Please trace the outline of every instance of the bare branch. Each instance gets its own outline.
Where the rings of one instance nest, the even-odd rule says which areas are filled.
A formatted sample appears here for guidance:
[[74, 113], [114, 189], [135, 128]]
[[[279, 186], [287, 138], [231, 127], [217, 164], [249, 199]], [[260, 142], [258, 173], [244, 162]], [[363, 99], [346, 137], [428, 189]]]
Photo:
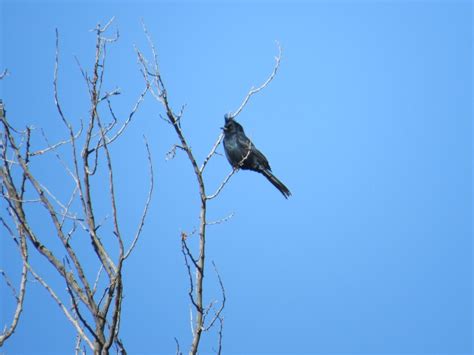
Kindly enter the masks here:
[[77, 64], [80, 71], [86, 83], [88, 90], [89, 94], [91, 95], [90, 81], [87, 73], [83, 68], [77, 56], [74, 56], [76, 63]]
[[170, 150], [166, 153], [165, 158], [166, 160], [170, 160], [174, 159], [174, 158], [176, 154], [176, 149], [178, 148], [184, 151], [185, 151], [185, 148], [177, 144], [174, 144]]
[[0, 80], [4, 79], [5, 77], [9, 75], [9, 73], [8, 69], [4, 69], [3, 72], [0, 73]]
[[53, 84], [54, 90], [54, 98], [57, 110], [63, 122], [69, 130], [71, 137], [71, 142], [74, 143], [74, 139], [75, 135], [74, 135], [72, 127], [70, 123], [64, 114], [59, 100], [58, 93], [58, 79], [59, 57], [59, 33], [57, 27], [55, 31], [56, 35], [56, 44], [54, 72]]
[[[80, 182], [78, 178], [75, 174], [68, 166], [63, 160], [61, 156], [56, 152], [55, 151], [55, 155], [58, 160], [64, 168], [72, 178], [76, 184], [78, 189], [79, 187], [80, 189]], [[43, 129], [41, 129], [41, 132], [44, 139], [48, 147], [47, 146], [47, 151], [53, 150], [55, 149], [50, 143]], [[69, 143], [74, 144], [73, 139], [75, 142], [76, 138], [74, 134], [68, 142]], [[82, 132], [82, 126], [83, 128], [82, 119], [81, 122], [81, 131], [79, 132]]]
[[61, 213], [63, 217], [62, 218], [60, 224], [61, 228], [63, 227], [65, 220], [68, 217], [72, 217], [72, 219], [79, 221], [79, 219], [74, 216], [69, 216], [69, 213], [68, 213], [73, 201], [74, 201], [78, 189], [77, 185], [76, 185], [67, 204]]
[[107, 166], [109, 174], [109, 189], [112, 207], [113, 218], [114, 228], [114, 234], [116, 237], [119, 244], [120, 258], [122, 258], [124, 254], [124, 249], [123, 242], [119, 228], [118, 216], [118, 212], [116, 200], [113, 171], [111, 157], [105, 137], [105, 134], [103, 130], [103, 127], [100, 120], [99, 115], [97, 115], [97, 122], [99, 127], [102, 132], [102, 138], [104, 142], [104, 148], [107, 160]]
[[218, 196], [221, 191], [228, 182], [230, 179], [239, 169], [233, 169], [226, 177], [218, 188], [214, 194], [207, 196], [206, 197], [207, 200], [210, 200]]
[[147, 152], [149, 167], [150, 185], [145, 205], [140, 222], [139, 226], [132, 243], [128, 251], [124, 254], [124, 259], [128, 258], [128, 257], [133, 250], [141, 234], [146, 218], [151, 200], [152, 195], [154, 186], [154, 175], [150, 149], [145, 135], [144, 140]]
[[142, 21], [142, 27], [147, 39], [149, 45], [152, 51], [153, 56], [154, 74], [154, 75], [156, 86], [156, 87], [161, 96], [163, 93], [166, 97], [166, 94], [164, 86], [161, 77], [158, 64], [158, 59], [157, 52], [150, 34], [143, 20]]
[[196, 269], [200, 269], [199, 268], [198, 262], [192, 254], [186, 242], [187, 237], [186, 233], [182, 232], [181, 234], [181, 238], [183, 243], [182, 247], [185, 248], [182, 250], [186, 252], [185, 255], [190, 258]]
[[193, 313], [191, 305], [190, 305], [189, 309], [190, 317], [190, 328], [193, 339], [195, 337], [194, 326], [193, 317]]
[[209, 222], [207, 222], [207, 225], [215, 225], [224, 223], [231, 219], [234, 215], [234, 212], [231, 213], [231, 214], [225, 217], [215, 221]]
[[123, 355], [127, 355], [127, 353], [124, 347], [123, 343], [121, 339], [117, 337], [115, 341], [117, 346], [117, 354]]
[[[40, 150], [38, 150], [29, 154], [29, 156], [32, 156], [41, 155], [51, 150], [53, 150], [59, 147], [64, 145], [69, 144], [72, 142], [72, 138], [67, 140], [63, 140], [54, 144], [55, 145], [49, 145], [48, 143], [48, 147]], [[82, 121], [81, 122], [81, 127], [79, 131], [74, 135], [74, 139], [78, 139], [82, 132], [83, 128]], [[45, 130], [41, 129], [43, 136], [45, 137], [44, 131]]]
[[13, 160], [2, 157], [1, 156], [0, 160], [6, 163], [9, 163], [7, 164], [11, 167], [13, 165], [18, 165], [18, 162], [17, 162]]
[[66, 205], [63, 204], [48, 188], [42, 184], [38, 182], [38, 184], [42, 191], [46, 192], [63, 210], [67, 210]]
[[0, 273], [3, 277], [7, 286], [10, 288], [14, 297], [14, 298], [18, 300], [18, 297], [17, 292], [11, 281], [11, 280], [3, 269], [0, 269]]
[[[117, 133], [110, 138], [106, 138], [108, 139], [108, 144], [110, 144], [116, 140], [124, 131], [127, 127], [130, 122], [137, 111], [140, 105], [143, 101], [145, 96], [149, 89], [149, 85], [146, 85], [145, 89], [142, 91], [132, 110], [129, 114], [127, 119], [126, 120], [117, 132]], [[107, 98], [107, 100], [109, 104], [109, 109], [111, 112], [113, 116], [115, 116], [113, 113], [110, 102]], [[102, 142], [99, 146], [100, 147], [104, 146]]]
[[48, 291], [50, 295], [57, 304], [74, 327], [83, 340], [88, 344], [91, 350], [94, 350], [94, 345], [84, 332], [83, 330], [75, 318], [69, 312], [67, 308], [59, 298], [51, 287], [33, 270], [29, 264], [26, 265], [29, 271], [40, 284]]
[[177, 338], [175, 336], [174, 338], [176, 345], [176, 355], [182, 355], [182, 352], [180, 350], [180, 346]]
[[97, 24], [95, 28], [90, 30], [90, 32], [96, 32], [98, 36], [103, 33], [107, 31], [109, 27], [113, 22], [115, 20], [115, 16], [114, 16], [102, 27], [100, 23]]
[[[221, 191], [228, 182], [230, 179], [239, 169], [234, 167], [233, 169], [224, 180], [221, 184], [217, 190], [213, 195], [207, 196], [206, 197], [207, 200], [210, 200], [216, 197]], [[251, 141], [249, 141], [246, 154], [238, 164], [240, 168], [247, 159], [252, 151], [251, 146]]]
[[112, 313], [112, 322], [111, 322], [109, 339], [107, 341], [104, 345], [104, 349], [108, 352], [114, 341], [118, 339], [118, 334], [120, 322], [121, 314], [121, 308], [123, 296], [123, 290], [121, 270], [123, 263], [123, 258], [120, 258], [118, 265], [118, 272], [115, 279], [113, 280], [113, 284], [111, 284], [111, 289], [116, 290], [115, 294], [115, 298], [114, 309]]
[[97, 273], [96, 279], [93, 286], [92, 291], [92, 292], [94, 296], [97, 290], [97, 289], [101, 274], [103, 270], [103, 265], [100, 265], [99, 269]]
[[80, 347], [82, 342], [82, 339], [80, 335], [79, 334], [76, 336], [75, 351], [75, 355], [78, 355], [82, 353], [79, 351], [81, 351]]
[[186, 242], [186, 238], [182, 237], [182, 252], [185, 260], [185, 264], [187, 269], [189, 278], [190, 286], [188, 294], [193, 305], [196, 309], [198, 313], [198, 314], [202, 314], [202, 306], [198, 305], [195, 300], [193, 295], [194, 291], [194, 284], [192, 275], [191, 268], [188, 262], [188, 257], [189, 257], [197, 268], [197, 264], [188, 247]]
[[[98, 100], [99, 103], [105, 100], [109, 100], [112, 96], [120, 95], [121, 93], [120, 89], [119, 88], [115, 88], [115, 89], [109, 92], [106, 92], [105, 95]], [[103, 75], [103, 72], [102, 73]]]
[[16, 202], [25, 203], [37, 203], [42, 201], [39, 199], [17, 199], [14, 197], [12, 197], [7, 194], [2, 193], [1, 195], [6, 199]]
[[86, 328], [94, 337], [96, 341], [100, 341], [95, 331], [94, 330], [84, 318], [81, 313], [78, 306], [75, 295], [74, 294], [66, 279], [66, 282], [67, 290], [70, 296], [74, 311], [77, 317]]
[[[27, 126], [26, 131], [26, 143], [25, 160], [25, 164], [28, 165], [30, 160], [30, 155], [29, 155], [31, 147], [31, 128]], [[27, 176], [25, 172], [22, 174], [22, 178], [20, 190], [20, 198], [23, 199], [24, 197], [26, 186]]]
[[209, 324], [204, 330], [207, 331], [212, 328], [216, 320], [221, 318], [221, 314], [225, 306], [226, 300], [225, 288], [224, 288], [222, 280], [214, 261], [212, 261], [213, 266], [218, 278], [219, 284], [221, 289], [222, 297], [222, 301], [221, 306], [216, 313], [214, 317]]
[[[16, 241], [15, 235], [12, 230], [12, 229], [0, 215], [0, 220], [2, 223], [2, 224], [7, 231], [17, 244], [18, 244], [17, 239]], [[7, 207], [7, 209], [10, 215], [11, 213]]]
[[207, 157], [205, 159], [203, 163], [200, 168], [201, 173], [203, 172], [207, 164], [212, 157], [216, 154], [216, 150], [222, 141], [225, 134], [221, 133], [218, 138], [211, 150]]
[[[4, 329], [4, 331], [0, 333], [0, 348], [4, 343], [14, 332], [18, 324], [21, 314], [23, 310], [23, 306], [26, 293], [27, 276], [28, 272], [27, 268], [28, 256], [27, 248], [25, 238], [24, 236], [20, 236], [21, 240], [19, 247], [23, 262], [22, 270], [20, 280], [20, 286], [19, 293], [17, 293], [13, 285], [3, 270], [0, 270], [5, 279], [7, 284], [11, 289], [13, 293], [16, 300], [16, 306], [14, 314], [11, 322], [8, 328]], [[14, 235], [11, 236], [15, 239]]]
[[220, 324], [218, 334], [218, 345], [217, 354], [220, 355], [222, 354], [222, 347], [223, 329], [223, 325], [224, 321], [223, 317], [218, 317], [219, 323]]
[[229, 118], [233, 118], [237, 117], [246, 105], [249, 100], [251, 96], [257, 93], [266, 87], [273, 79], [275, 77], [280, 64], [282, 52], [282, 49], [278, 41], [276, 42], [278, 49], [278, 54], [275, 58], [275, 65], [272, 72], [265, 82], [260, 86], [257, 88], [251, 88], [244, 100], [238, 109], [232, 114], [230, 114]]

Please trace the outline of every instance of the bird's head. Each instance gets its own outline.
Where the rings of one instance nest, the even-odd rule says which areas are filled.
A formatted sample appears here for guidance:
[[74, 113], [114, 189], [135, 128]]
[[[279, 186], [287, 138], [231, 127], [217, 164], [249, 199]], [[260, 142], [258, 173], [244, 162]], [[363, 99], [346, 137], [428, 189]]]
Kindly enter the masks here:
[[221, 127], [225, 134], [229, 134], [237, 132], [243, 132], [243, 129], [241, 125], [237, 122], [234, 119], [230, 114], [225, 114], [224, 119], [225, 117], [225, 123], [224, 127]]
[[224, 127], [221, 127], [221, 128], [224, 132], [228, 132], [231, 128], [232, 124], [231, 123], [233, 120], [233, 118], [231, 114], [229, 113], [227, 113], [224, 115], [225, 123]]

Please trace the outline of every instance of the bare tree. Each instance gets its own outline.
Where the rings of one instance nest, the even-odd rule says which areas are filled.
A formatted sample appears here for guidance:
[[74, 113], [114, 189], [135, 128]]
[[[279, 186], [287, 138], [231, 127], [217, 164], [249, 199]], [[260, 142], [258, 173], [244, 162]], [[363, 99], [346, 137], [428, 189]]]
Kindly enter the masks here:
[[[105, 26], [98, 25], [93, 29], [96, 38], [94, 61], [90, 74], [77, 62], [89, 94], [90, 102], [88, 120], [76, 130], [72, 121], [62, 108], [59, 92], [59, 34], [56, 30], [56, 54], [53, 85], [55, 103], [59, 118], [66, 130], [68, 138], [51, 145], [43, 131], [46, 146], [36, 150], [31, 149], [31, 136], [38, 132], [31, 127], [21, 130], [14, 128], [1, 106], [0, 118], [2, 127], [0, 176], [2, 197], [6, 203], [6, 214], [1, 220], [3, 227], [17, 243], [23, 263], [19, 292], [14, 291], [17, 305], [13, 320], [0, 337], [0, 345], [12, 334], [18, 322], [25, 295], [27, 275], [31, 274], [44, 288], [61, 309], [77, 332], [76, 353], [83, 353], [87, 347], [96, 354], [108, 354], [113, 345], [119, 353], [127, 353], [119, 335], [123, 296], [123, 269], [127, 258], [131, 255], [142, 232], [151, 200], [153, 188], [153, 170], [149, 147], [145, 139], [145, 150], [148, 156], [150, 185], [135, 235], [125, 235], [121, 230], [121, 222], [118, 211], [111, 146], [123, 133], [137, 111], [149, 89], [147, 84], [124, 120], [119, 120], [113, 108], [112, 99], [121, 93], [119, 89], [107, 91], [103, 88], [108, 46], [119, 39], [118, 31], [113, 37], [105, 36], [113, 22], [112, 18]], [[53, 154], [57, 159], [59, 168], [69, 176], [72, 189], [66, 202], [39, 179], [33, 162], [48, 154]], [[107, 178], [106, 183], [112, 221], [102, 220], [95, 208], [100, 197], [92, 193], [93, 186], [101, 182], [91, 178], [100, 171], [105, 171]], [[54, 289], [51, 284], [27, 258], [32, 251], [46, 259], [65, 284], [67, 293]], [[39, 232], [31, 219], [35, 209], [44, 211], [49, 216], [50, 228], [47, 236]], [[95, 256], [96, 272], [92, 273], [85, 270], [84, 263], [92, 264], [90, 257], [86, 260], [79, 251], [86, 242]], [[55, 237], [61, 246], [61, 251], [51, 246], [51, 236]], [[65, 150], [69, 151], [69, 157], [65, 158]], [[8, 72], [4, 71], [1, 77], [5, 77]], [[12, 282], [7, 283], [13, 289]]]
[[[150, 90], [151, 94], [164, 109], [166, 116], [165, 120], [171, 125], [180, 143], [174, 145], [171, 152], [173, 156], [177, 148], [182, 150], [190, 163], [196, 179], [196, 184], [200, 199], [199, 228], [197, 233], [199, 238], [199, 249], [197, 255], [190, 250], [187, 243], [188, 234], [182, 232], [182, 250], [189, 278], [189, 297], [195, 312], [194, 318], [191, 312], [192, 325], [192, 342], [189, 353], [193, 355], [197, 354], [202, 334], [212, 328], [215, 324], [219, 323], [218, 338], [218, 354], [222, 351], [223, 311], [226, 299], [225, 290], [220, 276], [214, 263], [213, 265], [216, 272], [222, 293], [220, 306], [216, 307], [217, 301], [212, 301], [205, 307], [204, 294], [204, 279], [206, 260], [206, 227], [211, 224], [217, 224], [229, 219], [232, 215], [221, 220], [213, 222], [207, 221], [207, 201], [216, 198], [238, 169], [234, 169], [227, 175], [214, 193], [207, 195], [204, 174], [205, 168], [214, 155], [223, 138], [223, 134], [221, 133], [203, 162], [199, 164], [189, 144], [181, 125], [181, 121], [184, 113], [184, 105], [178, 113], [172, 109], [164, 82], [159, 67], [157, 51], [151, 37], [144, 23], [143, 28], [149, 44], [152, 56], [151, 61], [147, 60], [140, 50], [136, 49], [138, 59], [142, 66], [142, 72], [146, 85]], [[241, 104], [234, 113], [228, 114], [229, 118], [234, 118], [240, 114], [252, 96], [266, 87], [275, 77], [281, 61], [281, 48], [278, 43], [278, 55], [275, 59], [275, 65], [270, 75], [262, 85], [256, 88], [251, 88]], [[191, 275], [194, 269], [196, 278]], [[245, 160], [247, 156], [242, 159], [241, 165]], [[180, 353], [178, 344], [177, 353]]]
[[[18, 324], [21, 314], [23, 311], [23, 305], [26, 293], [27, 277], [28, 276], [27, 267], [28, 258], [27, 247], [24, 231], [17, 224], [16, 228], [19, 232], [20, 239], [13, 238], [18, 247], [18, 250], [22, 260], [22, 268], [19, 286], [19, 291], [17, 292], [12, 282], [5, 271], [0, 269], [0, 273], [3, 277], [6, 284], [11, 290], [16, 301], [16, 307], [11, 322], [7, 325], [5, 325], [0, 335], [0, 348], [4, 343], [14, 332]], [[14, 235], [12, 231], [4, 219], [0, 216], [0, 220], [4, 228], [7, 230], [10, 235]], [[5, 109], [2, 100], [0, 100], [0, 119], [5, 118]], [[23, 175], [20, 196], [22, 200], [24, 197], [24, 190], [25, 178]], [[4, 79], [8, 74], [8, 70], [6, 68], [0, 75], [0, 80]], [[0, 140], [1, 145], [0, 148], [3, 152], [3, 140]], [[3, 184], [0, 188], [3, 196]]]
[[[122, 233], [118, 209], [111, 147], [122, 135], [138, 110], [146, 95], [150, 93], [164, 109], [166, 121], [172, 126], [179, 143], [174, 145], [169, 154], [173, 157], [178, 149], [183, 151], [192, 167], [200, 200], [198, 230], [191, 233], [181, 232], [181, 248], [189, 280], [189, 296], [191, 303], [191, 320], [192, 338], [189, 354], [198, 354], [202, 334], [217, 328], [217, 353], [221, 355], [224, 323], [223, 311], [226, 303], [226, 293], [222, 279], [216, 265], [211, 261], [221, 290], [220, 300], [206, 301], [204, 295], [204, 279], [206, 264], [206, 226], [222, 223], [231, 218], [233, 214], [216, 221], [207, 221], [207, 202], [217, 197], [238, 169], [232, 169], [211, 195], [207, 193], [204, 172], [211, 159], [215, 156], [224, 134], [219, 135], [205, 159], [199, 164], [181, 127], [184, 105], [178, 113], [172, 109], [159, 67], [157, 52], [148, 30], [142, 25], [151, 50], [152, 58], [149, 62], [140, 50], [135, 49], [145, 84], [134, 105], [123, 120], [119, 119], [111, 103], [120, 93], [119, 89], [103, 90], [108, 46], [119, 40], [118, 32], [112, 37], [107, 37], [113, 18], [106, 25], [97, 25], [94, 30], [96, 40], [94, 60], [90, 73], [77, 62], [89, 94], [89, 114], [85, 123], [71, 120], [61, 105], [58, 74], [59, 62], [59, 35], [56, 30], [56, 54], [53, 85], [54, 98], [59, 120], [66, 129], [67, 138], [53, 144], [49, 142], [46, 133], [41, 131], [46, 146], [33, 150], [30, 138], [39, 131], [29, 126], [22, 130], [14, 128], [0, 104], [1, 137], [0, 162], [1, 193], [6, 205], [5, 216], [1, 218], [2, 225], [16, 244], [23, 264], [18, 293], [5, 273], [1, 271], [7, 285], [13, 292], [17, 305], [11, 322], [0, 335], [0, 346], [14, 332], [22, 311], [28, 274], [41, 284], [61, 310], [76, 332], [75, 354], [85, 353], [88, 348], [96, 354], [108, 354], [113, 345], [118, 353], [127, 353], [120, 337], [120, 325], [123, 297], [123, 270], [126, 260], [132, 253], [142, 232], [151, 201], [154, 178], [149, 146], [145, 138], [145, 146], [149, 164], [150, 185], [136, 233], [130, 236]], [[59, 168], [70, 178], [72, 188], [67, 196], [60, 196], [39, 179], [34, 162], [47, 155], [52, 155], [57, 159]], [[103, 170], [107, 176], [107, 195], [110, 205], [111, 221], [101, 217], [96, 208], [98, 196], [92, 193], [93, 186], [101, 182], [92, 178]], [[66, 286], [67, 293], [53, 288], [51, 284], [29, 260], [29, 254], [35, 252], [47, 261]], [[252, 96], [265, 88], [274, 78], [280, 65], [281, 48], [278, 44], [278, 53], [272, 72], [262, 85], [249, 91], [236, 111], [227, 116], [234, 118], [240, 114]], [[50, 221], [50, 230], [46, 236], [37, 231], [31, 217], [34, 209], [41, 210], [47, 214]], [[93, 273], [84, 269], [85, 258], [79, 252], [86, 240], [94, 256], [97, 271]], [[193, 251], [187, 243], [196, 233], [198, 237], [198, 250]], [[61, 245], [60, 251], [50, 246], [51, 234]], [[179, 342], [176, 338], [176, 354], [181, 354]], [[0, 80], [9, 72], [0, 73]]]

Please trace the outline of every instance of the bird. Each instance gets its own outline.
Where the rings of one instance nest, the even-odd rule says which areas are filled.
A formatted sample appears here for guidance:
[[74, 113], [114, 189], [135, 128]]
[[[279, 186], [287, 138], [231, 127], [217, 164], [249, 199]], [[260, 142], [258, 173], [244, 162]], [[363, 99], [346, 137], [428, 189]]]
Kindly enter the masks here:
[[291, 194], [290, 190], [277, 178], [272, 173], [269, 163], [265, 156], [260, 152], [246, 135], [242, 126], [230, 115], [225, 115], [225, 124], [222, 128], [224, 133], [223, 143], [226, 157], [233, 168], [236, 169], [251, 170], [262, 174], [282, 193], [285, 198], [288, 198]]

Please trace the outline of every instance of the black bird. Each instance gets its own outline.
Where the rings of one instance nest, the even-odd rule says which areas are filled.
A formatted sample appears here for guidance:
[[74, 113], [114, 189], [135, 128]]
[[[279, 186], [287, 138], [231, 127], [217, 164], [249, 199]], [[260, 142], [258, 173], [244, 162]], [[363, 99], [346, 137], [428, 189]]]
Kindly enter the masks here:
[[233, 168], [240, 168], [244, 170], [250, 170], [258, 172], [262, 174], [287, 198], [292, 194], [285, 185], [272, 174], [270, 166], [265, 156], [259, 151], [245, 134], [242, 126], [231, 117], [227, 115], [225, 117], [225, 125], [223, 128], [224, 134], [224, 138], [223, 142], [226, 156]]

